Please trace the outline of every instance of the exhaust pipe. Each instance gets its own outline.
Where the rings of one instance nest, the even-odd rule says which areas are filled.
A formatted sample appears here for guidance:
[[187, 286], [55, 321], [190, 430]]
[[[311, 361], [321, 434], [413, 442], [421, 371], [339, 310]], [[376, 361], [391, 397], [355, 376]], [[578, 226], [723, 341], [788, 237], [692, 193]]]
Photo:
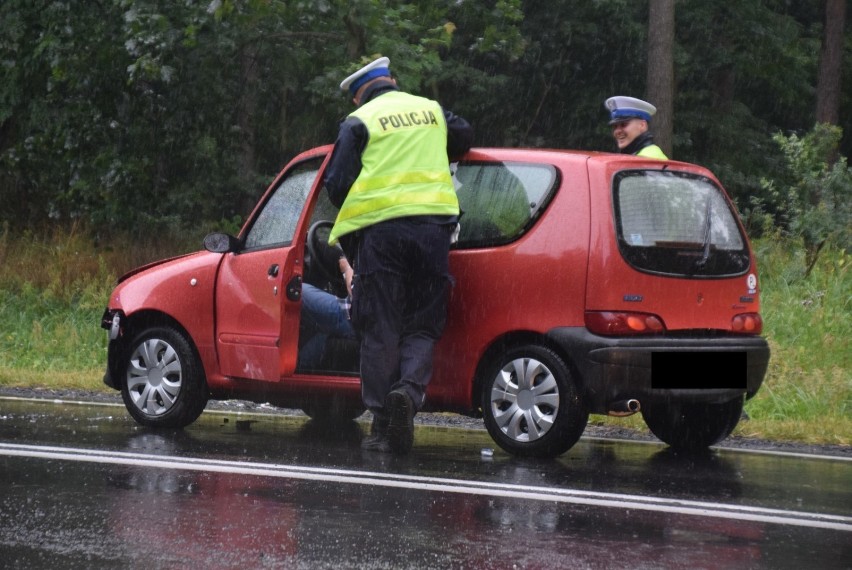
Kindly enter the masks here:
[[624, 417], [632, 415], [640, 411], [641, 407], [639, 400], [635, 399], [628, 399], [613, 402], [610, 404], [610, 408], [608, 412], [608, 416]]

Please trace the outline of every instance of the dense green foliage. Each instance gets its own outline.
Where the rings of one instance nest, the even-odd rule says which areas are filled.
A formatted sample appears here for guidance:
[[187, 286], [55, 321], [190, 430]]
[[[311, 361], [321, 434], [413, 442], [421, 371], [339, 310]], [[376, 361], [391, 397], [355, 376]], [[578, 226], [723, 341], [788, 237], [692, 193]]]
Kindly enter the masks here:
[[[762, 180], [763, 191], [761, 197], [752, 198], [752, 203], [760, 207], [768, 202], [771, 210], [782, 213], [785, 217], [780, 225], [788, 234], [800, 237], [806, 254], [807, 268], [806, 274], [810, 272], [820, 251], [828, 243], [833, 243], [849, 251], [852, 247], [852, 169], [848, 166], [846, 157], [840, 157], [831, 165], [826, 159], [835, 153], [841, 134], [839, 128], [818, 124], [814, 131], [801, 138], [795, 135], [786, 137], [780, 134], [774, 136], [785, 157], [784, 167], [774, 180]], [[776, 221], [770, 217], [764, 221], [767, 227]]]
[[[151, 235], [245, 215], [272, 175], [298, 151], [334, 140], [337, 122], [351, 107], [336, 85], [354, 66], [379, 54], [388, 55], [403, 88], [437, 98], [475, 124], [478, 145], [613, 149], [601, 101], [611, 94], [644, 95], [648, 5], [634, 0], [567, 1], [513, 0], [403, 2], [379, 0], [216, 0], [173, 2], [153, 0], [104, 0], [97, 2], [5, 0], [0, 4], [0, 219], [15, 229], [57, 221], [67, 224], [81, 219], [101, 234], [118, 230]], [[746, 212], [755, 211], [792, 231], [814, 203], [786, 199], [791, 188], [803, 191], [811, 182], [786, 175], [786, 152], [772, 139], [803, 140], [814, 126], [816, 72], [822, 32], [821, 0], [681, 0], [676, 7], [674, 157], [710, 166]], [[843, 82], [852, 82], [852, 41], [847, 33]], [[840, 117], [852, 117], [850, 89], [843, 89]], [[839, 155], [849, 155], [851, 128], [846, 128]]]

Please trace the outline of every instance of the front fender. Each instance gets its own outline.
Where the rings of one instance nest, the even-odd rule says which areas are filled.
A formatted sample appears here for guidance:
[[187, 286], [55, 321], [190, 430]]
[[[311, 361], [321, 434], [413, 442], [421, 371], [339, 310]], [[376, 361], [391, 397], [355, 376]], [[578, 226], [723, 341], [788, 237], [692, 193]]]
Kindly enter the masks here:
[[222, 254], [199, 252], [154, 266], [131, 276], [119, 284], [110, 295], [107, 311], [122, 313], [125, 324], [133, 323], [136, 317], [143, 315], [147, 318], [153, 314], [159, 314], [176, 323], [189, 335], [190, 342], [195, 345], [207, 373], [211, 373], [216, 361], [214, 341], [214, 302], [217, 273]]

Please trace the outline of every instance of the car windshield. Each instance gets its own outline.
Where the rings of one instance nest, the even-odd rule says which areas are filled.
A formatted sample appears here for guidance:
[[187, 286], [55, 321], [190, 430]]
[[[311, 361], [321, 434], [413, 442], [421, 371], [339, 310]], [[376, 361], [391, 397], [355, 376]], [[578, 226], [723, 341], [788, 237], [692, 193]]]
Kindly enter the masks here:
[[624, 258], [637, 269], [655, 273], [704, 277], [714, 277], [741, 274], [749, 268], [749, 255], [734, 212], [719, 187], [706, 177], [678, 172], [653, 170], [655, 171], [627, 171], [617, 174], [614, 183], [614, 200], [619, 246]]

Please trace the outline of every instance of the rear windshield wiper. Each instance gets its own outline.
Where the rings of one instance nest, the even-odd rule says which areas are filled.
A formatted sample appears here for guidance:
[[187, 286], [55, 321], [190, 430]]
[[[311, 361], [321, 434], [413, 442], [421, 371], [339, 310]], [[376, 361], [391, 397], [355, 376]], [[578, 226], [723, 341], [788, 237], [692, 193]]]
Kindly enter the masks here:
[[711, 246], [712, 209], [712, 196], [708, 196], [705, 212], [705, 217], [706, 215], [703, 239], [703, 253], [701, 258], [695, 261], [694, 266], [695, 270], [700, 270], [705, 267], [710, 256]]

